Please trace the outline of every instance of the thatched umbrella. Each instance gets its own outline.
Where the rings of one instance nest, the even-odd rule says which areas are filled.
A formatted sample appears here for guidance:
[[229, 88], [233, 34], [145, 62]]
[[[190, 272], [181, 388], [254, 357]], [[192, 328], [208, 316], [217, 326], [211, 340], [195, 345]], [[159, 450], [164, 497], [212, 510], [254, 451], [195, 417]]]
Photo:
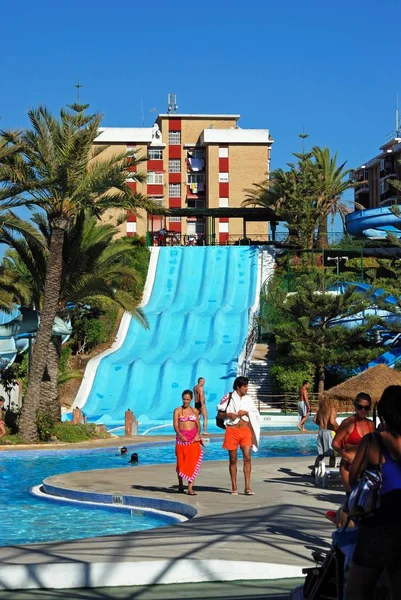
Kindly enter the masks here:
[[325, 392], [324, 396], [333, 402], [337, 410], [346, 411], [352, 411], [355, 397], [359, 392], [365, 392], [370, 395], [374, 403], [378, 402], [384, 390], [391, 385], [401, 385], [401, 372], [398, 371], [381, 364], [371, 368], [349, 379]]

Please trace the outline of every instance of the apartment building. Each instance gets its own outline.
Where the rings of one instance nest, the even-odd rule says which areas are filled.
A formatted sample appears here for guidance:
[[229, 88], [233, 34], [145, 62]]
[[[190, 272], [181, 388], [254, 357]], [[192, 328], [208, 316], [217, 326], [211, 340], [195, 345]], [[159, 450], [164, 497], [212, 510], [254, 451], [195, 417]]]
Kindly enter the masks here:
[[[267, 129], [241, 129], [238, 125], [239, 115], [218, 115], [208, 114], [190, 115], [173, 113], [159, 114], [152, 128], [126, 128], [104, 127], [95, 143], [108, 145], [107, 153], [135, 150], [138, 156], [147, 158], [137, 169], [147, 174], [147, 184], [138, 184], [133, 180], [128, 183], [134, 190], [146, 194], [162, 206], [171, 209], [192, 209], [190, 214], [183, 216], [129, 215], [127, 222], [121, 226], [121, 233], [130, 236], [156, 232], [163, 228], [176, 234], [177, 239], [184, 239], [189, 237], [209, 239], [213, 231], [217, 243], [234, 242], [243, 235], [243, 219], [221, 216], [215, 219], [195, 214], [200, 209], [227, 209], [240, 207], [245, 196], [244, 190], [264, 180], [269, 172], [270, 154], [273, 141]], [[247, 234], [251, 239], [253, 235], [268, 235], [268, 222], [252, 222], [247, 225]]]
[[395, 189], [390, 183], [391, 179], [401, 179], [401, 131], [395, 131], [388, 136], [385, 144], [380, 147], [380, 154], [369, 160], [353, 172], [352, 177], [353, 181], [357, 184], [354, 191], [354, 196], [355, 202], [367, 209], [389, 206], [401, 203], [401, 192]]

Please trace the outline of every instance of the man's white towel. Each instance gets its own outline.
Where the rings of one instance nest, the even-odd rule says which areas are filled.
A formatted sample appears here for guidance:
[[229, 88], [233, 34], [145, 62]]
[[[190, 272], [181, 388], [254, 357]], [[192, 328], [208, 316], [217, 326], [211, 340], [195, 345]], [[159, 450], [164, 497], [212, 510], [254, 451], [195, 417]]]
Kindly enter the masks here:
[[[241, 409], [249, 413], [249, 417], [243, 417], [244, 421], [250, 421], [253, 433], [252, 448], [256, 453], [259, 445], [260, 433], [260, 415], [254, 402], [251, 397], [247, 395], [240, 397], [238, 393], [234, 391], [231, 396], [230, 402], [228, 393], [222, 399], [220, 403], [217, 407], [217, 410], [226, 410], [228, 400], [229, 402], [228, 412], [238, 413]], [[228, 418], [224, 420], [225, 426], [235, 425], [240, 421], [240, 417], [233, 420]]]

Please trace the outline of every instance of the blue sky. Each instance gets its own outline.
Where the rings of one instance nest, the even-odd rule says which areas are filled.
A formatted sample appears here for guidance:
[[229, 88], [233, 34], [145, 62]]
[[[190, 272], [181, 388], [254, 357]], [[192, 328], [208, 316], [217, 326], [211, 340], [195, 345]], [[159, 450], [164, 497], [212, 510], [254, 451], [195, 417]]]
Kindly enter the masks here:
[[396, 94], [401, 92], [401, 82], [399, 74], [400, 52], [397, 30], [399, 3], [394, 0], [339, 0], [330, 3], [319, 0], [252, 0], [244, 2], [222, 0], [130, 2], [123, 0], [114, 3], [97, 0], [76, 5], [39, 0], [35, 2], [22, 0], [2, 5], [2, 22], [9, 25], [2, 28], [0, 127], [24, 127], [27, 123], [25, 110], [42, 102], [54, 111], [76, 99], [75, 83], [82, 82], [81, 99], [105, 115], [104, 124], [111, 126], [142, 126], [142, 96], [144, 124], [148, 126], [153, 123], [153, 109], [165, 113], [168, 91], [176, 92], [180, 113], [240, 113], [242, 127], [269, 128], [275, 140], [272, 156], [272, 167], [283, 167], [303, 145], [297, 135], [303, 131], [310, 134], [307, 144], [328, 146], [353, 168], [377, 153], [387, 133], [393, 129]]

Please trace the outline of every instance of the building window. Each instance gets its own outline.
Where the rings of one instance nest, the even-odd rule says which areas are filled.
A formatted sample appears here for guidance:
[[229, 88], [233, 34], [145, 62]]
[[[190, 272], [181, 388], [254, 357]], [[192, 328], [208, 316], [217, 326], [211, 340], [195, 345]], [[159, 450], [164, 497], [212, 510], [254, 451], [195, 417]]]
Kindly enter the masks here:
[[163, 150], [161, 149], [153, 148], [149, 148], [148, 151], [148, 160], [162, 160], [163, 158]]
[[168, 141], [169, 145], [180, 145], [181, 143], [181, 131], [169, 131], [168, 137]]
[[137, 223], [135, 222], [127, 222], [126, 225], [126, 233], [136, 233], [137, 231]]
[[187, 183], [190, 184], [195, 183], [193, 184], [205, 183], [206, 179], [204, 173], [188, 173], [187, 176]]
[[170, 223], [177, 222], [181, 222], [181, 217], [175, 216], [173, 217], [169, 217], [169, 221]]
[[227, 173], [219, 173], [219, 182], [221, 183], [225, 183], [229, 182], [229, 174]]
[[154, 204], [162, 207], [164, 204], [164, 197], [158, 196], [159, 197], [153, 196], [149, 196], [149, 197]]
[[227, 198], [219, 198], [219, 206], [220, 208], [224, 208], [229, 206], [229, 199]]
[[204, 208], [206, 207], [206, 203], [205, 199], [193, 199], [189, 198], [187, 201], [187, 204], [188, 208]]
[[385, 166], [385, 161], [386, 160], [382, 159], [380, 161], [380, 169], [381, 171], [384, 170]]
[[179, 184], [169, 184], [169, 197], [172, 198], [180, 198], [181, 196], [181, 185]]
[[229, 231], [229, 223], [225, 222], [221, 223], [220, 221], [219, 223], [219, 233], [228, 233]]
[[164, 181], [164, 178], [163, 173], [149, 172], [148, 171], [147, 178], [147, 182], [148, 184], [159, 185], [163, 185]]
[[170, 173], [180, 173], [181, 171], [181, 161], [178, 159], [169, 159], [168, 167]]
[[187, 159], [192, 158], [202, 160], [206, 159], [205, 158], [205, 153], [203, 149], [192, 149], [187, 151]]
[[219, 158], [228, 158], [229, 156], [229, 151], [228, 147], [226, 148], [220, 148], [219, 146], [219, 155], [218, 153]]

